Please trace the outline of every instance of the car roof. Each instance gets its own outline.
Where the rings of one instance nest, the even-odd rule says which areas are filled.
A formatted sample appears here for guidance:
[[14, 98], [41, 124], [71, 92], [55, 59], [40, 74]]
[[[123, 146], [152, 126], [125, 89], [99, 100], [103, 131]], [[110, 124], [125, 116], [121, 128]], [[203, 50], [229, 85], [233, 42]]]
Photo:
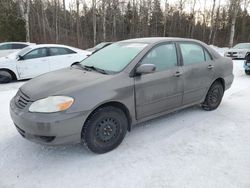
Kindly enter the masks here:
[[207, 49], [213, 56], [215, 58], [219, 58], [221, 57], [219, 53], [218, 53], [212, 48], [208, 46], [208, 45], [201, 41], [194, 39], [187, 38], [171, 37], [150, 37], [146, 38], [139, 38], [131, 39], [120, 41], [122, 43], [127, 43], [125, 42], [132, 43], [143, 43], [147, 44], [152, 45], [162, 42], [176, 41], [185, 42], [195, 42], [201, 45]]
[[56, 44], [38, 44], [33, 47], [61, 47], [74, 48], [74, 47], [64, 45]]
[[33, 45], [27, 46], [32, 50], [39, 48], [44, 48], [42, 47], [46, 48], [51, 47], [56, 47], [67, 48], [72, 50], [76, 52], [80, 52], [82, 53], [84, 52], [89, 53], [88, 51], [77, 48], [70, 46], [58, 44], [35, 44], [37, 45]]
[[202, 42], [194, 39], [185, 38], [171, 37], [149, 37], [147, 38], [139, 38], [131, 39], [120, 41], [121, 42], [131, 42], [146, 43], [151, 44], [160, 42], [169, 41], [187, 41], [200, 42]]
[[36, 43], [24, 42], [3, 42], [1, 43], [0, 44], [0, 45], [5, 44], [26, 44], [31, 45]]
[[239, 43], [235, 45], [244, 44], [250, 44], [250, 43]]
[[84, 50], [70, 46], [58, 44], [38, 44], [30, 46], [32, 49], [46, 47], [58, 47], [67, 48], [77, 51], [84, 51]]

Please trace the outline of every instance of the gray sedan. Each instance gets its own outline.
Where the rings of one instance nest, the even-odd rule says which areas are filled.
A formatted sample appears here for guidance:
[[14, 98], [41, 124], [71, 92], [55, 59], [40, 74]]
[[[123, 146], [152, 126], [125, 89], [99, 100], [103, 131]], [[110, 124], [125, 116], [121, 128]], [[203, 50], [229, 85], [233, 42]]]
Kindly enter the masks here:
[[143, 38], [121, 41], [113, 44], [101, 50], [79, 63], [71, 67], [43, 75], [31, 80], [22, 86], [10, 103], [10, 114], [19, 133], [25, 138], [33, 141], [51, 145], [76, 142], [82, 142], [92, 151], [96, 153], [104, 153], [112, 150], [117, 147], [135, 124], [149, 120], [180, 109], [199, 104], [206, 111], [214, 110], [220, 105], [225, 90], [229, 89], [234, 79], [232, 72], [233, 68], [232, 59], [222, 57], [207, 45], [197, 40], [176, 38]]

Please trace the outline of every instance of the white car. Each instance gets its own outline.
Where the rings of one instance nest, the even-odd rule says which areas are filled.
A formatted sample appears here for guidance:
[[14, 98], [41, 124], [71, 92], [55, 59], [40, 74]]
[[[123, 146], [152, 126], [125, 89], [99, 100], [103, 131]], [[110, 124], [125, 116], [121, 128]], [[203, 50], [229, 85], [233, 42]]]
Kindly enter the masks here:
[[0, 83], [6, 83], [12, 80], [16, 80], [29, 79], [48, 72], [64, 68], [69, 67], [76, 62], [81, 61], [87, 57], [92, 53], [79, 49], [72, 47], [63, 45], [43, 44], [35, 45], [27, 47], [16, 53], [13, 53], [5, 57], [0, 57]]
[[35, 45], [35, 43], [18, 42], [3, 42], [5, 43], [0, 43], [0, 57], [3, 57], [15, 52], [19, 51], [24, 48], [31, 45]]
[[246, 57], [250, 52], [250, 43], [240, 43], [236, 45], [232, 48], [226, 51], [224, 55], [226, 57], [231, 57], [233, 59], [245, 59]]

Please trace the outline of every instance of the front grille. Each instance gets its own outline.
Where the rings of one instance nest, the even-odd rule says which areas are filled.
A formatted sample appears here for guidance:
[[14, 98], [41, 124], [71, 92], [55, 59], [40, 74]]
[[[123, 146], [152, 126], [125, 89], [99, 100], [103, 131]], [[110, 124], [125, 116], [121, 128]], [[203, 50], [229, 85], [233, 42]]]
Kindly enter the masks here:
[[236, 52], [228, 52], [228, 55], [236, 55], [238, 53]]
[[33, 102], [29, 99], [31, 98], [25, 94], [20, 90], [19, 90], [16, 95], [14, 99], [15, 100], [15, 104], [18, 108], [23, 109], [31, 102]]

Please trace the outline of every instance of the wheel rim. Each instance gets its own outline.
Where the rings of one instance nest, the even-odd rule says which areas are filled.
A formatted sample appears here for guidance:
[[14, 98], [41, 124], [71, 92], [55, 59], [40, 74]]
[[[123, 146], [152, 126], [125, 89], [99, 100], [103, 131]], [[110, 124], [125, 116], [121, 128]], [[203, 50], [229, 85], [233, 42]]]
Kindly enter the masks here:
[[99, 121], [99, 122], [96, 126], [96, 137], [99, 142], [104, 143], [108, 143], [113, 142], [118, 138], [120, 126], [118, 121], [115, 118], [111, 117], [106, 117]]
[[220, 101], [221, 96], [219, 88], [215, 88], [213, 89], [212, 89], [210, 94], [208, 98], [208, 100], [209, 104], [213, 105], [217, 105]]

